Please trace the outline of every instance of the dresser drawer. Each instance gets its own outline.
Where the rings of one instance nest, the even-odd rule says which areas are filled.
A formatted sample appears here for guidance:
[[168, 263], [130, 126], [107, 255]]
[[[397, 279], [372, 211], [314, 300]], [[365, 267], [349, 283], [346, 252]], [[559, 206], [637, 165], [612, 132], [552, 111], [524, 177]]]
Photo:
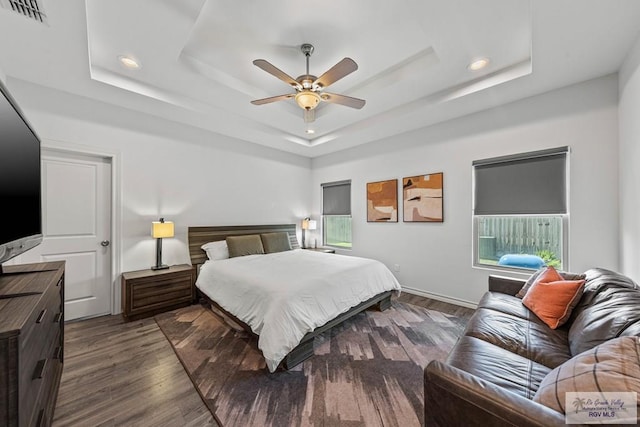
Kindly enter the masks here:
[[33, 415], [36, 402], [40, 395], [43, 384], [48, 384], [46, 378], [51, 367], [56, 349], [60, 347], [59, 343], [63, 317], [60, 311], [60, 293], [58, 287], [52, 286], [46, 292], [30, 318], [24, 338], [21, 342], [20, 354], [22, 354], [19, 381], [19, 398], [21, 419], [29, 414]]
[[[19, 409], [21, 425], [37, 425], [36, 421], [40, 407], [44, 405], [48, 398], [52, 388], [51, 385], [55, 376], [59, 374], [60, 360], [57, 358], [60, 351], [58, 345], [54, 348], [47, 348], [46, 351], [29, 366], [25, 366], [21, 369], [20, 382], [20, 405]], [[31, 419], [30, 423], [23, 424], [24, 420], [28, 420]], [[60, 334], [56, 334], [57, 339]]]
[[29, 318], [21, 334], [20, 341], [20, 351], [24, 358], [22, 363], [29, 367], [32, 360], [39, 358], [45, 350], [45, 348], [51, 345], [53, 337], [62, 326], [63, 318], [61, 300], [61, 296], [58, 288], [51, 286], [42, 296], [39, 302]]
[[57, 391], [62, 371], [64, 306], [64, 261], [52, 261], [50, 262], [8, 266], [6, 272], [11, 274], [0, 275], [0, 290], [4, 290], [5, 295], [27, 292], [36, 294], [28, 296], [18, 296], [5, 298], [0, 305], [0, 427], [51, 426]]
[[32, 311], [21, 333], [21, 349], [33, 349], [32, 341], [39, 341], [40, 336], [39, 332], [44, 325], [48, 324], [47, 320], [52, 318], [56, 313], [60, 312], [60, 294], [57, 287], [51, 286], [44, 291], [35, 307]]
[[[32, 416], [30, 425], [37, 427], [42, 427], [48, 425], [48, 421], [52, 418], [54, 406], [52, 405], [54, 394], [57, 394], [57, 390], [62, 369], [62, 364], [57, 357], [57, 350], [53, 349], [44, 368], [41, 387], [39, 388], [37, 397], [34, 405], [32, 409]], [[53, 387], [49, 385], [56, 385]]]

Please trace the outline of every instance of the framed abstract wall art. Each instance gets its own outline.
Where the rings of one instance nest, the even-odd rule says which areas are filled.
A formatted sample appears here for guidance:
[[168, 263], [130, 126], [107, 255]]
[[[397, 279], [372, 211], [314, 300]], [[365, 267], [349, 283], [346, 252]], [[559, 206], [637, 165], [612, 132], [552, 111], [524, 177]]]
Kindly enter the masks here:
[[430, 174], [407, 177], [403, 178], [403, 222], [443, 222], [443, 172]]
[[398, 222], [398, 179], [367, 183], [367, 222]]

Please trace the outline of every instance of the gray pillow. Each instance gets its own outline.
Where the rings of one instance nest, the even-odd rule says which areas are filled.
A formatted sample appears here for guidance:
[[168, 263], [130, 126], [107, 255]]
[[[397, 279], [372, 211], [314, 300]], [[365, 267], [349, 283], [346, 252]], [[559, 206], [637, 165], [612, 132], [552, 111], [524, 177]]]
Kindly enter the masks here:
[[226, 238], [230, 258], [256, 254], [265, 254], [260, 236], [256, 234], [253, 235], [231, 236]]
[[260, 236], [265, 253], [273, 253], [285, 251], [292, 250], [290, 242], [288, 232], [275, 232], [273, 233], [265, 233], [260, 235]]

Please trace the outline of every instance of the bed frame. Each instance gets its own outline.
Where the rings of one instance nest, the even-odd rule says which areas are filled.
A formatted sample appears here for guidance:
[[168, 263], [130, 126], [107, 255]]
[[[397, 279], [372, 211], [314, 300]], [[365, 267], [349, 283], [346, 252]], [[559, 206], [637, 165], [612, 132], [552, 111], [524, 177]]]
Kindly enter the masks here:
[[[206, 253], [201, 249], [202, 245], [208, 242], [225, 240], [229, 236], [234, 236], [275, 232], [287, 232], [292, 248], [296, 249], [300, 247], [297, 240], [295, 224], [278, 224], [274, 225], [216, 226], [197, 226], [188, 228], [188, 244], [192, 265], [196, 266], [197, 274], [201, 265], [207, 260]], [[390, 307], [392, 291], [387, 291], [371, 298], [305, 335], [298, 346], [287, 355], [281, 364], [284, 369], [290, 369], [313, 355], [313, 343], [316, 336], [326, 331], [365, 310], [376, 305], [381, 312]], [[213, 306], [240, 325], [251, 334], [255, 335], [249, 326], [222, 308], [196, 288], [200, 301], [209, 306]]]

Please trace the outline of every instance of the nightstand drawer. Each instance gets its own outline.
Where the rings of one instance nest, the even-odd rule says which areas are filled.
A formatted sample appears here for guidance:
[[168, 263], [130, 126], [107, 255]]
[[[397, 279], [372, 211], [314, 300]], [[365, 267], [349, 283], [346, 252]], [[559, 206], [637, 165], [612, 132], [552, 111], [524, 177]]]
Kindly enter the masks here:
[[167, 279], [143, 283], [134, 283], [132, 286], [132, 308], [134, 309], [142, 307], [146, 307], [167, 302], [177, 302], [178, 300], [191, 299], [192, 291], [191, 275], [190, 274], [183, 278]]

